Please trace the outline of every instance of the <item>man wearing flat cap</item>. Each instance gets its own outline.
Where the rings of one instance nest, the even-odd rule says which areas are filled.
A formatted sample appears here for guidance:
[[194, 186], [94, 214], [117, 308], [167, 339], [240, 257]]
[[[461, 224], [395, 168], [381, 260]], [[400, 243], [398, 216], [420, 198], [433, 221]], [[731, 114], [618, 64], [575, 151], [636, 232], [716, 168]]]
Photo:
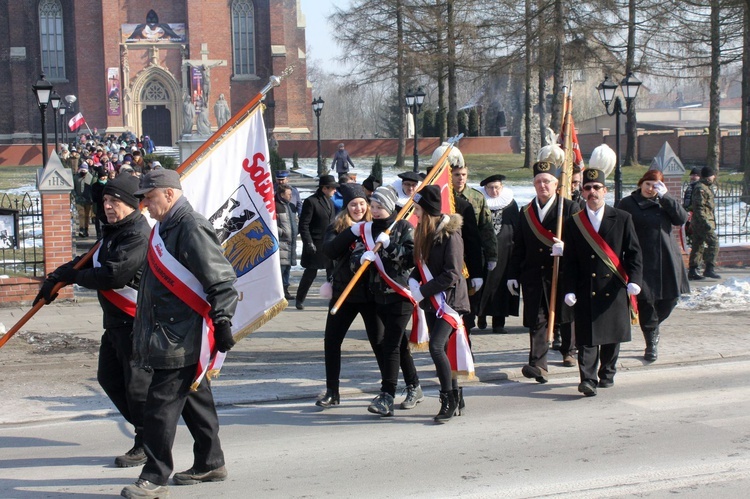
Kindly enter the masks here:
[[280, 170], [275, 173], [276, 180], [276, 184], [274, 187], [274, 192], [277, 192], [276, 186], [281, 185], [288, 185], [291, 190], [291, 199], [289, 202], [293, 212], [298, 216], [300, 215], [302, 207], [302, 201], [298, 189], [290, 184], [289, 183], [289, 170]]
[[[718, 279], [722, 278], [715, 270], [719, 246], [716, 230], [714, 194], [711, 188], [716, 179], [716, 171], [708, 165], [701, 169], [701, 178], [695, 185], [691, 197], [692, 216], [691, 220], [692, 246], [689, 261], [688, 279], [697, 280], [707, 278]], [[698, 271], [702, 263], [705, 263], [705, 269], [702, 275]]]
[[[558, 185], [558, 171], [554, 164], [547, 162], [538, 162], [533, 165], [535, 197], [529, 204], [522, 208], [520, 220], [514, 236], [514, 244], [508, 274], [507, 286], [512, 295], [518, 295], [519, 284], [522, 288], [523, 304], [523, 325], [529, 329], [530, 339], [529, 361], [522, 369], [523, 376], [546, 384], [548, 371], [547, 356], [549, 348], [547, 338], [549, 311], [549, 300], [552, 290], [553, 256], [562, 256], [563, 243], [555, 237], [559, 207], [559, 203], [563, 203], [562, 210], [563, 221], [581, 210], [577, 203], [560, 197], [556, 193]], [[561, 293], [557, 293], [555, 323], [560, 324], [572, 322], [572, 309], [562, 306]], [[564, 358], [565, 365], [575, 365], [574, 359]]]
[[631, 309], [629, 305], [641, 291], [643, 266], [640, 246], [630, 213], [605, 205], [606, 188], [604, 171], [595, 169], [588, 169], [582, 172], [583, 195], [586, 199], [586, 208], [567, 219], [563, 229], [565, 240], [562, 271], [564, 300], [567, 305], [574, 308], [576, 341], [580, 377], [579, 392], [588, 397], [597, 395], [597, 388], [607, 388], [613, 386], [621, 342], [631, 341]]
[[335, 217], [335, 210], [332, 198], [339, 185], [331, 175], [324, 175], [319, 178], [319, 186], [315, 193], [304, 200], [299, 222], [299, 232], [303, 245], [301, 264], [305, 269], [298, 288], [295, 301], [296, 308], [300, 310], [304, 309], [304, 301], [309, 290], [317, 275], [318, 269], [326, 269], [328, 274], [330, 261], [322, 250], [326, 229], [333, 221]]
[[396, 192], [398, 197], [397, 206], [399, 208], [403, 207], [416, 191], [422, 180], [422, 178], [419, 174], [412, 171], [402, 173], [398, 174], [398, 179], [391, 186]]
[[195, 211], [183, 195], [179, 175], [175, 170], [157, 169], [144, 175], [135, 194], [143, 197], [143, 204], [156, 223], [150, 234], [147, 257], [140, 283], [133, 331], [134, 361], [137, 366], [153, 373], [146, 402], [144, 418], [144, 444], [147, 460], [136, 483], [123, 488], [122, 495], [126, 497], [163, 497], [168, 493], [166, 485], [173, 470], [172, 447], [181, 414], [195, 442], [193, 448], [193, 467], [173, 476], [176, 485], [188, 485], [209, 481], [220, 481], [226, 478], [227, 472], [218, 433], [219, 424], [210, 385], [205, 358], [231, 349], [234, 343], [230, 324], [238, 301], [235, 270], [225, 257], [212, 224], [203, 216]]
[[106, 221], [102, 227], [103, 238], [93, 258], [80, 269], [73, 268], [81, 257], [76, 258], [60, 267], [48, 276], [34, 302], [44, 299], [48, 304], [58, 295], [50, 295], [55, 283], [76, 284], [96, 291], [103, 313], [103, 326], [105, 330], [102, 336], [97, 371], [97, 380], [120, 413], [135, 428], [135, 443], [129, 451], [114, 460], [117, 467], [139, 466], [146, 462], [143, 441], [143, 429], [144, 408], [150, 380], [150, 374], [132, 365], [132, 335], [136, 297], [142, 269], [146, 259], [146, 252], [150, 227], [139, 209], [139, 201], [134, 194], [139, 185], [138, 179], [127, 174], [107, 182], [103, 189], [103, 205]]

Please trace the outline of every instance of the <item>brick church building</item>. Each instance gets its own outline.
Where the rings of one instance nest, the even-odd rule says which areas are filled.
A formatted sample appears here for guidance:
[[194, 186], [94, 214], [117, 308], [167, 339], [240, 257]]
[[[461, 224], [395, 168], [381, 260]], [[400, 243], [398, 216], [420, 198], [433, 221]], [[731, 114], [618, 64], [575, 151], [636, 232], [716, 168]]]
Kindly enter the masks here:
[[[194, 134], [201, 113], [207, 113], [211, 131], [217, 130], [217, 117], [227, 116], [224, 100], [231, 115], [238, 111], [267, 84], [271, 75], [280, 75], [286, 67], [295, 66], [292, 74], [266, 96], [265, 127], [279, 139], [311, 138], [312, 125], [311, 94], [306, 75], [304, 18], [297, 0], [0, 0], [0, 96], [5, 108], [0, 115], [0, 144], [39, 143], [41, 135], [40, 113], [31, 88], [42, 72], [60, 96], [75, 96], [75, 101], [66, 110], [66, 120], [80, 111], [90, 127], [116, 134], [131, 130], [136, 136], [149, 135], [158, 145], [173, 146], [189, 129]], [[50, 108], [47, 115], [48, 138], [52, 144], [53, 114]]]

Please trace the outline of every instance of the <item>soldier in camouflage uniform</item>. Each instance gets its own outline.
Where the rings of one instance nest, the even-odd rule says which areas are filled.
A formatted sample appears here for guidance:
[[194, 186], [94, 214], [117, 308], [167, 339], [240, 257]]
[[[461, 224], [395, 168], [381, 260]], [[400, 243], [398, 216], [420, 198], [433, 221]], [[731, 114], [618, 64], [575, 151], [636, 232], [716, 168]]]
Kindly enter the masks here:
[[[467, 185], [468, 171], [461, 155], [461, 161], [451, 165], [452, 181], [455, 198], [462, 198], [470, 203], [474, 211], [479, 231], [481, 236], [482, 246], [483, 263], [486, 267], [487, 272], [493, 271], [497, 264], [497, 244], [492, 217], [484, 196], [481, 192]], [[464, 321], [467, 331], [474, 327], [475, 319], [481, 300], [480, 289], [483, 285], [485, 272], [481, 278], [472, 278], [467, 282], [470, 286], [471, 313], [463, 316]], [[475, 293], [471, 293], [472, 288]]]
[[[691, 221], [692, 233], [692, 248], [689, 260], [689, 269], [688, 278], [693, 281], [707, 277], [717, 279], [722, 277], [715, 272], [716, 259], [718, 252], [718, 242], [714, 212], [714, 195], [710, 186], [715, 182], [716, 174], [712, 167], [706, 166], [701, 169], [701, 178], [692, 191], [691, 200], [693, 216]], [[698, 267], [705, 260], [705, 270], [702, 276], [698, 272]]]

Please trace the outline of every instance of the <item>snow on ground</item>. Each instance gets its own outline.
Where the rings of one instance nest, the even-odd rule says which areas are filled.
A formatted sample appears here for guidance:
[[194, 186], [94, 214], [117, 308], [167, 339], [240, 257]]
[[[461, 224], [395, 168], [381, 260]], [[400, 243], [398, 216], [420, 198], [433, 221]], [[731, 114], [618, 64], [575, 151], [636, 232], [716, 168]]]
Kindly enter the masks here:
[[736, 278], [732, 277], [721, 283], [713, 286], [707, 286], [699, 288], [693, 290], [691, 294], [682, 298], [679, 303], [678, 308], [697, 311], [698, 312], [721, 312], [747, 310], [750, 303], [750, 278]]

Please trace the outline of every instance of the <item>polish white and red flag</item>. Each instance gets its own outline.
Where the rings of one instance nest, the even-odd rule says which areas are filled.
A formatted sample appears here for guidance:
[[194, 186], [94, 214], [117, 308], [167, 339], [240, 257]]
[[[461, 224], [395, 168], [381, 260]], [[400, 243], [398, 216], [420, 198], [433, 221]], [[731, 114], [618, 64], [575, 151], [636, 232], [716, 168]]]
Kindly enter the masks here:
[[70, 119], [68, 123], [69, 128], [72, 132], [76, 130], [83, 125], [86, 121], [81, 112], [79, 112]]

